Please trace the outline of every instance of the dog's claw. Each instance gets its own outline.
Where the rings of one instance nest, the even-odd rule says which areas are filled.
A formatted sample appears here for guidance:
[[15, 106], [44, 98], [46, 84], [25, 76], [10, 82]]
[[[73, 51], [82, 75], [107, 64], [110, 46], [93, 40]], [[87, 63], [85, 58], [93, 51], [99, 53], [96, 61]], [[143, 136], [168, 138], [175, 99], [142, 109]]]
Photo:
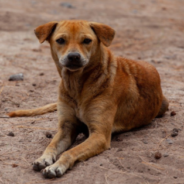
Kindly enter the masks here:
[[40, 164], [42, 163], [36, 162], [34, 162], [33, 165], [33, 170], [38, 171], [39, 171], [45, 168], [47, 166]]
[[61, 171], [58, 169], [56, 169], [56, 175], [57, 177], [61, 177], [62, 175]]
[[46, 162], [45, 161], [45, 165], [48, 166], [50, 165], [50, 163]]
[[46, 178], [51, 178], [60, 177], [66, 172], [67, 168], [63, 165], [58, 164], [54, 164], [54, 165], [49, 166], [45, 168], [42, 172], [43, 176]]
[[46, 170], [44, 169], [42, 173], [45, 178], [55, 178], [56, 177], [56, 173], [50, 170]]
[[33, 170], [38, 171], [40, 171], [48, 166], [49, 166], [53, 164], [55, 159], [51, 156], [43, 156], [41, 157], [34, 162], [33, 163]]

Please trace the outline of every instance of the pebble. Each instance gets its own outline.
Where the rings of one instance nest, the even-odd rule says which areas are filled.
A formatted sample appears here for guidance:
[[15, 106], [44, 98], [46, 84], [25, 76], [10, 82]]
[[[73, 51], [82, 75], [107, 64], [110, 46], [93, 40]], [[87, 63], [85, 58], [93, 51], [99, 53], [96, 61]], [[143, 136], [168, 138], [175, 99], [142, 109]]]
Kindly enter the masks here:
[[166, 140], [168, 144], [173, 144], [173, 141], [169, 139]]
[[133, 13], [136, 14], [139, 12], [137, 10], [133, 10]]
[[163, 155], [164, 157], [168, 157], [170, 155], [168, 153], [164, 153]]
[[45, 134], [47, 138], [52, 138], [52, 134], [50, 132], [46, 132]]
[[116, 136], [115, 141], [119, 142], [123, 140], [121, 139], [123, 138], [117, 137]]
[[14, 168], [19, 166], [16, 164], [12, 164], [13, 169]]
[[20, 81], [24, 80], [24, 77], [22, 73], [17, 74], [13, 75], [12, 74], [9, 78], [9, 81]]
[[41, 52], [41, 49], [40, 48], [38, 49], [35, 48], [31, 50], [34, 52]]
[[33, 82], [32, 86], [36, 86], [35, 82], [34, 84]]
[[163, 62], [161, 61], [157, 61], [152, 59], [151, 62], [156, 63], [154, 64], [159, 64]]
[[176, 114], [175, 110], [174, 112], [173, 110], [170, 114], [170, 116], [175, 116]]
[[10, 132], [6, 135], [13, 137], [15, 136], [13, 132]]
[[143, 140], [141, 141], [145, 144], [147, 144], [149, 143], [145, 140]]
[[123, 151], [122, 150], [122, 148], [118, 148], [117, 152]]
[[156, 158], [154, 159], [159, 159], [163, 156], [162, 155], [160, 152], [156, 152], [154, 157]]
[[172, 131], [171, 136], [174, 137], [178, 135], [178, 129], [176, 128], [175, 127]]
[[44, 74], [43, 72], [38, 75], [42, 76], [44, 75]]
[[64, 3], [60, 3], [60, 7], [61, 6], [68, 8], [75, 8], [73, 5], [67, 2], [62, 2]]
[[167, 10], [167, 8], [163, 7], [162, 6], [162, 10]]

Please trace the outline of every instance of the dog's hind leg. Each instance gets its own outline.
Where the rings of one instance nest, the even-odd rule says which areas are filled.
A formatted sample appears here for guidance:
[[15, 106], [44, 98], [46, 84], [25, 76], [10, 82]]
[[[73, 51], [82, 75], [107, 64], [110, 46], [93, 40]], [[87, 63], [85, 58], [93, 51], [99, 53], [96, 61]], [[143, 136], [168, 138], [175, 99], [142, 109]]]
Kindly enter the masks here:
[[157, 118], [162, 117], [167, 110], [168, 110], [169, 104], [168, 100], [164, 97], [166, 96], [163, 96], [163, 99], [161, 107], [157, 116], [156, 115]]

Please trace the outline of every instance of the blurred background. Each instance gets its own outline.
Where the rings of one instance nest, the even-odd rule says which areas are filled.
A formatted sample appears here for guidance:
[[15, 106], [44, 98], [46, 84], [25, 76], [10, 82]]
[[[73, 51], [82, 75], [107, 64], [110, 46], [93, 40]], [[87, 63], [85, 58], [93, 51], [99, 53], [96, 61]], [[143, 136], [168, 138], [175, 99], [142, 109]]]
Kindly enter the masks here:
[[[57, 114], [53, 113], [47, 114], [40, 117], [18, 118], [12, 119], [6, 118], [6, 113], [13, 110], [38, 107], [56, 101], [57, 97], [57, 89], [60, 79], [50, 54], [50, 49], [48, 43], [44, 42], [41, 46], [34, 34], [34, 29], [40, 25], [52, 21], [58, 21], [68, 19], [82, 19], [106, 24], [115, 29], [116, 35], [110, 49], [117, 55], [136, 60], [144, 60], [153, 64], [157, 69], [161, 77], [163, 91], [170, 103], [170, 107], [169, 111], [164, 118], [155, 120], [151, 125], [138, 131], [123, 134], [119, 137], [112, 140], [112, 148], [106, 152], [97, 157], [92, 158], [89, 162], [81, 163], [66, 175], [54, 183], [88, 183], [92, 184], [97, 183], [115, 184], [124, 182], [128, 184], [135, 183], [157, 183], [161, 184], [172, 183], [183, 183], [184, 166], [183, 151], [181, 135], [183, 135], [184, 93], [184, 0], [178, 0], [87, 0], [72, 0], [68, 1], [58, 0], [0, 0], [0, 117], [0, 164], [2, 163], [4, 170], [0, 169], [0, 183], [45, 183], [41, 178], [40, 173], [34, 173], [31, 169], [30, 163], [40, 155], [50, 141], [51, 140], [45, 137], [45, 133], [48, 129], [51, 134], [55, 135], [57, 124]], [[164, 160], [158, 162], [153, 159], [153, 153], [159, 149], [163, 154], [168, 153]], [[173, 128], [179, 128], [181, 133], [174, 141], [172, 138], [167, 141], [170, 132]], [[9, 81], [10, 76], [20, 73], [24, 75], [21, 81]], [[16, 135], [12, 139], [6, 135], [11, 131]], [[171, 111], [176, 111], [176, 116], [172, 117], [169, 115]], [[99, 162], [106, 168], [99, 168]], [[110, 171], [110, 169], [119, 170], [116, 172]], [[104, 169], [109, 167], [109, 171]]]

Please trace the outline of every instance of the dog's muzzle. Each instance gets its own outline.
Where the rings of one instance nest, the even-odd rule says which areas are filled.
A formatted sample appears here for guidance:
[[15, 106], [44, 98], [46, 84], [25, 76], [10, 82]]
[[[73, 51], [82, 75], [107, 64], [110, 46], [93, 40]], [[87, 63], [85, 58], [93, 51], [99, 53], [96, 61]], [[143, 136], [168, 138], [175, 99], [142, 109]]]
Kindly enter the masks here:
[[71, 52], [73, 53], [69, 53], [65, 59], [63, 65], [69, 69], [73, 70], [78, 69], [84, 66], [84, 64], [80, 54], [77, 52]]

